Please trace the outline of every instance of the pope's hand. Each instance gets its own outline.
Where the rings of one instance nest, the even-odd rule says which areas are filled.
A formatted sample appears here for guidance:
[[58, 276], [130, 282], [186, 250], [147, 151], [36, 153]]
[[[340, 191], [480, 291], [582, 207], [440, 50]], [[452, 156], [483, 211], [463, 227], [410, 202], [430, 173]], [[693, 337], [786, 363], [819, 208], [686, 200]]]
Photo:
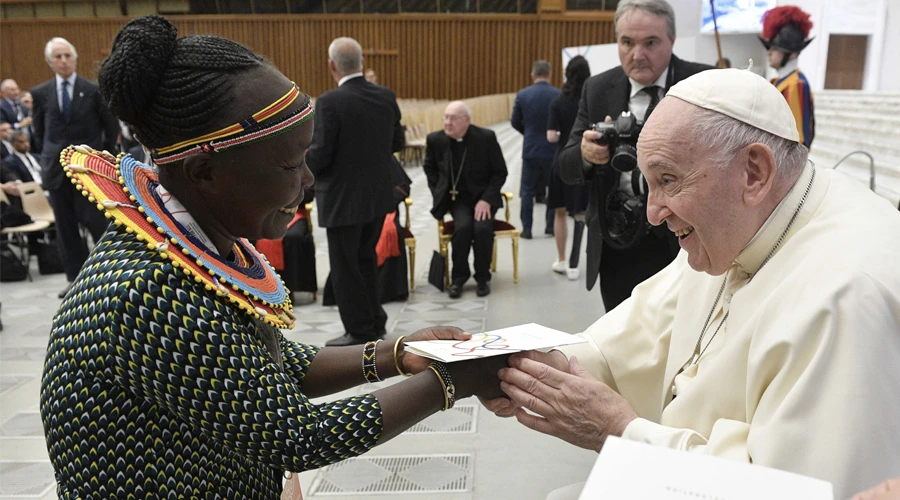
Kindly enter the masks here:
[[575, 357], [571, 358], [566, 371], [523, 357], [510, 360], [510, 368], [500, 370], [501, 388], [519, 408], [515, 409], [515, 416], [520, 423], [540, 432], [554, 436], [580, 447], [600, 451], [608, 435], [621, 436], [628, 424], [638, 416], [625, 399], [606, 385], [598, 381], [579, 365]]
[[[510, 357], [511, 361], [515, 359], [530, 359], [554, 367], [559, 370], [565, 371], [568, 370], [568, 361], [565, 355], [561, 351], [554, 350], [548, 353], [544, 353], [539, 351], [527, 351], [515, 354]], [[487, 399], [479, 398], [482, 404], [490, 411], [499, 417], [510, 417], [515, 416], [520, 406], [509, 398], [504, 397], [495, 399]]]
[[887, 480], [875, 487], [855, 495], [851, 500], [900, 500], [900, 478], [896, 478]]

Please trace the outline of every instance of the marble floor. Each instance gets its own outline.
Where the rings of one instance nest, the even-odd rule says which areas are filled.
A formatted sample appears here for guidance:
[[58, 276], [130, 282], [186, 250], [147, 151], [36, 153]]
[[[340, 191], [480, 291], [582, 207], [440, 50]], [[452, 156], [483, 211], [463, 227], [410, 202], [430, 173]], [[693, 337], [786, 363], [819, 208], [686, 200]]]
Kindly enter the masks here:
[[[503, 499], [542, 500], [550, 490], [585, 479], [597, 454], [526, 429], [513, 420], [496, 418], [481, 408], [476, 399], [463, 400], [451, 411], [439, 413], [361, 458], [343, 462], [329, 468], [300, 474], [305, 498], [432, 499]], [[553, 238], [543, 235], [543, 205], [535, 205], [535, 239], [520, 242], [519, 284], [513, 284], [510, 241], [499, 240], [498, 269], [492, 280], [492, 295], [477, 299], [471, 280], [460, 299], [453, 301], [427, 283], [427, 271], [432, 252], [437, 248], [437, 226], [430, 214], [431, 198], [421, 167], [408, 168], [412, 181], [411, 229], [417, 238], [416, 288], [407, 302], [387, 303], [389, 333], [402, 334], [435, 324], [451, 324], [475, 332], [532, 322], [573, 333], [581, 331], [604, 312], [598, 289], [586, 292], [583, 278], [574, 282], [549, 270], [556, 253]], [[63, 275], [39, 275], [33, 258], [33, 282], [3, 283], [0, 289], [3, 329], [0, 337], [0, 499], [56, 498], [38, 411], [39, 383], [50, 323], [60, 301], [55, 294], [66, 285]], [[343, 332], [337, 309], [316, 303], [297, 308], [298, 322], [288, 334], [289, 339], [318, 345]], [[491, 127], [496, 131], [510, 171], [504, 190], [517, 193], [521, 168], [521, 136], [506, 123]], [[316, 227], [317, 262], [321, 286], [327, 273], [327, 244], [324, 231]], [[519, 226], [518, 200], [512, 201], [512, 221]], [[374, 389], [364, 385], [348, 393], [362, 393]]]

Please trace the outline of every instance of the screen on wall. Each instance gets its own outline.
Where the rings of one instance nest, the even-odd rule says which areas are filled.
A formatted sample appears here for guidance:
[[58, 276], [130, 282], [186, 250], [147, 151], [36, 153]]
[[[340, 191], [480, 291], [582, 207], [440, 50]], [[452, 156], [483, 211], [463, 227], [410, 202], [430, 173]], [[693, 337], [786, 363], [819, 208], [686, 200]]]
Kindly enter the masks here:
[[[716, 21], [720, 33], [761, 33], [762, 25], [761, 18], [766, 11], [776, 6], [776, 0], [713, 0], [715, 4]], [[701, 32], [710, 33], [714, 31], [713, 17], [710, 0], [701, 0], [702, 8], [702, 21]]]

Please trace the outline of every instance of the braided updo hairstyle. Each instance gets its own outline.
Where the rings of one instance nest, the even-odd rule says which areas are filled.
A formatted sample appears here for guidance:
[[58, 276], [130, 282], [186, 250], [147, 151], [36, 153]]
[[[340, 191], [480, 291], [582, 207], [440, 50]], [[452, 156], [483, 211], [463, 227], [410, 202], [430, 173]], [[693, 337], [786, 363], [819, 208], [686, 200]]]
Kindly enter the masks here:
[[111, 111], [124, 122], [132, 126], [140, 142], [150, 148], [162, 147], [212, 131], [218, 114], [235, 98], [233, 74], [263, 66], [263, 59], [246, 47], [221, 37], [194, 35], [177, 38], [177, 28], [161, 16], [146, 16], [129, 21], [114, 39], [110, 56], [103, 62], [99, 75], [100, 90]]

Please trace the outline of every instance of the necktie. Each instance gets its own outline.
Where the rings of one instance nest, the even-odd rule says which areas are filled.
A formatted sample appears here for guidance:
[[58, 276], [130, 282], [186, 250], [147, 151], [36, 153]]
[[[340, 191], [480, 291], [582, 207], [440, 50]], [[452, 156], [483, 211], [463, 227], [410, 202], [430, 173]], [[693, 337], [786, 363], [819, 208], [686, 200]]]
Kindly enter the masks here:
[[650, 98], [650, 103], [645, 113], [644, 122], [646, 122], [655, 108], [658, 104], [660, 100], [659, 93], [660, 87], [655, 85], [646, 87], [642, 90], [648, 94]]
[[62, 109], [64, 117], [68, 120], [71, 106], [71, 100], [68, 93], [68, 87], [69, 83], [67, 80], [63, 80], [62, 85]]
[[41, 172], [41, 168], [37, 163], [34, 158], [30, 153], [26, 153], [25, 156], [29, 163], [31, 168], [30, 169], [32, 176], [33, 180], [39, 184], [42, 184]]
[[24, 118], [22, 113], [21, 108], [17, 102], [13, 101], [13, 104], [12, 104], [16, 118], [17, 121], [21, 121]]

